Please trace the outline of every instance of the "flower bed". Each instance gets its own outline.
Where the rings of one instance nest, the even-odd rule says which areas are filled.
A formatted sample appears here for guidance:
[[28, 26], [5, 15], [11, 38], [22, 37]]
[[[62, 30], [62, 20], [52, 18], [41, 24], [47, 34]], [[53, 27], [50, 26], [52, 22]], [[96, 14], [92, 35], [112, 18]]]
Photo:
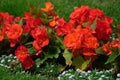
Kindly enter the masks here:
[[[6, 12], [0, 12], [0, 47], [1, 55], [6, 54], [12, 54], [19, 60], [20, 64], [17, 64], [13, 66], [15, 67], [21, 64], [22, 68], [29, 71], [35, 70], [38, 71], [38, 69], [44, 67], [42, 66], [47, 64], [45, 62], [59, 65], [59, 73], [67, 69], [73, 68], [72, 69], [88, 70], [99, 69], [97, 70], [109, 69], [113, 68], [115, 73], [119, 73], [119, 67], [120, 67], [119, 63], [120, 57], [119, 59], [120, 53], [120, 25], [116, 26], [118, 27], [112, 25], [113, 19], [110, 17], [105, 15], [102, 10], [94, 8], [90, 8], [89, 6], [82, 6], [78, 8], [75, 8], [73, 12], [71, 13], [69, 22], [65, 21], [63, 17], [61, 19], [54, 11], [54, 6], [51, 2], [47, 2], [45, 8], [37, 8], [31, 5], [30, 6], [30, 12], [25, 12], [25, 15], [22, 17], [15, 17]], [[12, 68], [14, 67], [6, 66]], [[9, 63], [12, 64], [13, 62]]]

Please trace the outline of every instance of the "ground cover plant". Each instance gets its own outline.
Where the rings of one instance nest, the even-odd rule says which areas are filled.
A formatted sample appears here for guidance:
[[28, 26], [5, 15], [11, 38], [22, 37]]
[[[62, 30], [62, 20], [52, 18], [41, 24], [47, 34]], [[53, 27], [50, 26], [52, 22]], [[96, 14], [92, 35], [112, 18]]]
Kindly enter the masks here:
[[[89, 70], [98, 69], [96, 70], [111, 69], [111, 67], [114, 71], [113, 74], [115, 74], [119, 73], [120, 69], [119, 61], [120, 51], [120, 26], [118, 23], [117, 25], [113, 23], [114, 19], [111, 17], [107, 15], [101, 10], [97, 8], [90, 7], [87, 5], [83, 5], [79, 7], [74, 7], [74, 8], [70, 14], [68, 20], [65, 20], [64, 17], [59, 16], [58, 13], [60, 11], [56, 12], [55, 12], [54, 8], [55, 6], [50, 2], [46, 2], [44, 7], [37, 7], [32, 4], [28, 3], [29, 7], [29, 10], [26, 9], [27, 12], [25, 12], [21, 15], [15, 14], [15, 16], [12, 15], [7, 12], [0, 12], [0, 52], [1, 58], [5, 58], [6, 59], [1, 59], [1, 64], [0, 65], [9, 69], [16, 72], [17, 74], [17, 71], [22, 71], [24, 70], [30, 72], [30, 74], [37, 73], [47, 76], [50, 78], [52, 76], [56, 77], [65, 70], [70, 69], [74, 69], [74, 70], [78, 69], [86, 71]], [[8, 54], [12, 54], [12, 56], [7, 58], [1, 55], [10, 55]], [[10, 57], [15, 56], [14, 59]], [[5, 60], [7, 59], [13, 59], [11, 60]], [[49, 65], [50, 63], [51, 67]]]

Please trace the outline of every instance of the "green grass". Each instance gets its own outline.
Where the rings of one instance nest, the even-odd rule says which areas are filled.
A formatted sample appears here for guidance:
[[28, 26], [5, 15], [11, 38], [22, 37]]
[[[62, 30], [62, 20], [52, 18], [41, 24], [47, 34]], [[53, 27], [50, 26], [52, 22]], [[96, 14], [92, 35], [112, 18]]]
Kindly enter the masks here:
[[29, 11], [29, 5], [27, 4], [32, 4], [36, 6], [37, 7], [44, 7], [45, 2], [50, 1], [54, 4], [55, 8], [55, 10], [60, 17], [64, 16], [67, 21], [69, 18], [70, 13], [73, 11], [74, 7], [78, 7], [82, 5], [88, 5], [93, 8], [98, 8], [103, 10], [106, 15], [111, 16], [114, 20], [115, 22], [113, 23], [117, 24], [120, 23], [119, 20], [120, 22], [120, 10], [119, 3], [120, 5], [120, 0], [0, 0], [0, 11], [8, 12], [13, 15], [16, 16], [23, 16], [23, 14], [25, 11]]
[[20, 72], [14, 73], [7, 69], [2, 67], [0, 67], [0, 80], [47, 80], [49, 79], [44, 76], [42, 76], [39, 74], [36, 75], [28, 73], [23, 71], [24, 72]]

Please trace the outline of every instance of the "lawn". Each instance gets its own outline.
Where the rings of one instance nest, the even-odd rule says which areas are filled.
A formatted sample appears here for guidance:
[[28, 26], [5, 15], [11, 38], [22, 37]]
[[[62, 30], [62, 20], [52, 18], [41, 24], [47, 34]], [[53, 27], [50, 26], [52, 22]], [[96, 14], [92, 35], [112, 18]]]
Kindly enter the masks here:
[[[74, 59], [73, 57], [74, 53], [72, 56], [72, 50], [66, 50], [67, 46], [63, 43], [64, 37], [69, 34], [62, 34], [65, 36], [58, 37], [54, 31], [57, 26], [54, 26], [54, 29], [52, 28], [51, 28], [49, 24], [44, 22], [40, 21], [41, 24], [35, 26], [35, 27], [31, 28], [31, 33], [28, 32], [28, 34], [24, 33], [23, 29], [21, 29], [21, 34], [16, 38], [16, 44], [18, 42], [15, 47], [15, 48], [10, 48], [8, 47], [4, 49], [10, 49], [7, 51], [8, 53], [15, 51], [15, 56], [16, 56], [15, 58], [14, 55], [10, 56], [8, 54], [2, 56], [1, 53], [3, 54], [3, 52], [0, 53], [0, 79], [3, 80], [18, 80], [18, 75], [20, 80], [68, 80], [68, 78], [71, 80], [75, 79], [76, 80], [80, 79], [81, 80], [87, 80], [86, 77], [91, 79], [92, 80], [101, 80], [101, 78], [107, 80], [111, 80], [115, 77], [119, 77], [117, 78], [120, 79], [119, 68], [116, 68], [120, 66], [120, 65], [118, 63], [119, 61], [120, 52], [119, 48], [120, 46], [113, 48], [115, 52], [110, 58], [104, 54], [106, 52], [102, 52], [102, 46], [108, 42], [106, 41], [106, 42], [98, 40], [99, 42], [97, 42], [97, 40], [96, 35], [92, 35], [97, 33], [97, 30], [96, 33], [95, 33], [91, 31], [90, 36], [86, 36], [91, 38], [96, 40], [96, 44], [98, 43], [98, 46], [94, 48], [89, 47], [95, 53], [98, 55], [100, 55], [96, 62], [100, 60], [100, 61], [104, 63], [94, 64], [98, 65], [97, 68], [99, 68], [99, 64], [102, 68], [100, 69], [104, 71], [98, 71], [93, 69], [93, 71], [88, 71], [83, 67], [87, 67], [90, 63], [92, 61], [91, 58], [88, 60], [84, 59], [85, 56], [81, 54], [76, 58]], [[113, 25], [117, 26], [120, 22], [120, 10], [119, 3], [120, 5], [120, 0], [0, 0], [0, 12], [7, 12], [11, 15], [14, 15], [15, 17], [20, 16], [22, 17], [24, 14], [24, 12], [29, 12], [30, 6], [31, 4], [36, 7], [40, 8], [41, 7], [45, 7], [45, 2], [50, 1], [54, 6], [54, 10], [60, 17], [64, 17], [66, 21], [69, 21], [69, 17], [74, 8], [79, 7], [82, 5], [87, 5], [91, 8], [97, 8], [101, 10], [106, 14], [104, 15], [110, 16], [113, 20]], [[46, 42], [43, 49], [43, 47], [39, 48], [41, 49], [37, 52], [37, 48], [36, 51], [32, 41], [37, 40], [39, 39], [37, 38], [36, 40], [36, 34], [34, 38], [34, 32], [32, 35], [32, 29], [35, 30], [36, 28], [35, 29], [36, 26], [40, 29], [39, 30], [37, 36], [38, 38], [38, 35], [41, 36], [40, 34], [42, 34], [42, 39], [45, 36], [48, 40], [49, 38], [48, 45]], [[21, 53], [19, 50], [20, 49], [25, 49], [27, 55], [30, 59], [28, 61], [31, 59], [36, 59], [34, 60], [36, 64], [33, 64], [31, 60], [31, 62], [33, 67], [29, 66], [26, 68], [20, 65], [21, 62], [18, 58], [16, 59], [17, 56], [16, 54], [20, 52]], [[9, 26], [5, 29], [9, 28], [7, 32], [3, 33], [1, 32], [4, 26], [2, 24], [2, 20], [1, 18], [0, 29], [0, 36], [1, 38], [1, 34], [5, 34], [6, 38], [2, 40], [5, 40], [9, 42], [11, 39], [9, 40], [9, 36], [6, 36], [10, 29]], [[112, 62], [117, 62], [111, 65], [110, 67], [117, 69], [116, 72], [112, 71], [113, 70], [109, 68], [109, 66], [105, 67], [100, 64], [104, 64], [107, 60], [108, 59], [109, 59], [108, 63], [114, 61]], [[19, 20], [15, 22], [15, 23], [21, 25], [17, 27], [24, 28], [27, 23], [27, 18], [25, 23], [23, 17], [19, 22]], [[112, 38], [120, 39], [112, 36], [117, 35], [118, 30], [112, 32], [112, 30], [111, 31], [110, 36], [108, 36], [109, 40], [108, 41], [111, 40], [111, 44], [114, 39]], [[81, 22], [80, 24], [76, 22], [76, 25], [74, 22], [74, 27], [77, 31], [78, 24], [82, 26], [83, 30], [87, 28], [86, 27], [87, 23], [83, 25]], [[47, 13], [43, 13], [43, 17], [39, 17], [42, 18], [37, 20], [43, 20], [43, 18], [48, 19], [52, 19], [53, 17], [54, 16], [50, 17]], [[83, 49], [83, 48], [88, 49], [88, 47], [80, 47], [80, 48], [73, 52], [80, 53], [82, 53]], [[0, 50], [2, 50], [5, 45], [9, 46], [9, 43], [4, 45], [5, 41], [2, 42], [4, 43], [0, 42]], [[93, 23], [91, 28], [95, 30], [96, 28], [97, 27], [93, 24], [96, 22], [97, 17], [96, 17]], [[21, 43], [19, 42], [19, 38], [21, 38], [26, 39], [26, 44], [24, 41], [22, 44], [22, 39], [21, 39]], [[87, 71], [76, 70], [75, 70], [77, 65], [77, 68], [81, 68], [82, 66], [82, 69]], [[38, 52], [41, 50], [44, 53], [36, 57], [37, 53], [42, 53], [42, 52]], [[24, 44], [26, 45], [21, 47], [23, 48], [17, 48], [17, 47], [22, 45]], [[47, 28], [42, 28], [45, 24], [45, 27], [47, 24]], [[42, 30], [44, 29], [44, 36], [43, 34]], [[67, 40], [71, 40], [71, 36], [70, 39], [67, 39], [66, 42], [67, 44]], [[86, 35], [89, 33], [84, 33], [84, 35]], [[109, 69], [111, 70], [104, 70], [104, 67], [105, 69]], [[68, 69], [75, 69], [69, 71]], [[108, 20], [108, 24], [111, 21], [109, 20]], [[79, 33], [79, 35], [83, 34], [83, 33]], [[28, 46], [29, 50], [26, 50]], [[45, 35], [49, 34], [47, 37]], [[84, 40], [80, 39], [82, 40], [80, 41], [86, 41]], [[98, 51], [99, 53], [97, 54], [97, 49]], [[72, 62], [70, 64], [70, 61], [74, 61]], [[114, 65], [117, 64], [119, 65], [117, 66]], [[91, 66], [95, 68], [96, 66]], [[101, 50], [102, 54], [99, 51]], [[79, 64], [80, 59], [81, 63]], [[101, 18], [102, 22], [103, 18]], [[3, 23], [5, 22], [3, 19]], [[115, 28], [113, 27], [112, 27], [111, 29]], [[103, 28], [101, 32], [104, 30]], [[39, 33], [40, 31], [41, 29], [41, 33]], [[14, 50], [18, 49], [18, 51]], [[67, 71], [63, 70], [68, 70], [68, 73]], [[111, 27], [111, 23], [110, 25], [110, 28]], [[20, 57], [22, 60], [23, 58]], [[13, 23], [10, 24], [14, 24], [14, 22]], [[30, 39], [30, 40], [27, 39], [31, 38]], [[31, 52], [31, 53], [28, 52], [32, 51]], [[27, 62], [26, 59], [25, 62]], [[29, 64], [29, 63], [30, 62], [26, 63]], [[92, 76], [92, 77], [89, 76], [93, 75]], [[61, 79], [58, 78], [62, 77], [61, 78]], [[115, 34], [113, 33], [116, 32]], [[42, 41], [41, 37], [40, 38]], [[105, 62], [104, 60], [105, 57]], [[68, 59], [68, 64], [67, 62]], [[81, 31], [82, 32], [82, 28]], [[18, 56], [19, 57], [19, 53]]]
[[37, 7], [44, 7], [45, 3], [45, 2], [49, 1], [53, 3], [55, 7], [55, 11], [58, 12], [56, 13], [62, 17], [63, 15], [67, 21], [69, 18], [70, 13], [73, 11], [74, 7], [78, 7], [82, 5], [87, 5], [91, 7], [92, 8], [98, 8], [102, 10], [103, 10], [103, 11], [107, 16], [111, 16], [114, 20], [115, 25], [116, 24], [120, 23], [119, 20], [120, 22], [120, 18], [118, 17], [120, 17], [119, 13], [120, 15], [120, 10], [119, 3], [120, 5], [120, 0], [35, 0], [37, 1], [33, 0], [1, 0], [0, 3], [0, 11], [8, 12], [13, 15], [16, 16], [23, 16], [23, 14], [25, 11], [29, 11], [29, 4], [31, 4]]

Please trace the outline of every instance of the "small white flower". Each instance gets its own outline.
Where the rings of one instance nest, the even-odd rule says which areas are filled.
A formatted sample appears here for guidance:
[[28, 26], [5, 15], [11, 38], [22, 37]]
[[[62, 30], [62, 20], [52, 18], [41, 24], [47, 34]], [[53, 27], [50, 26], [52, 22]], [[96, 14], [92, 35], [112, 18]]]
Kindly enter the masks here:
[[14, 55], [10, 54], [9, 57], [12, 57]]
[[92, 80], [90, 76], [88, 76], [88, 80]]
[[87, 73], [91, 73], [90, 69], [89, 71], [88, 69]]
[[118, 72], [117, 77], [120, 77], [120, 73], [119, 74]]
[[2, 64], [0, 64], [0, 66], [5, 66]]
[[11, 60], [8, 60], [9, 63]]
[[68, 77], [70, 78], [68, 79], [72, 79], [74, 76], [75, 75], [72, 75]]
[[105, 77], [105, 75], [101, 75], [101, 77]]
[[4, 63], [6, 61], [3, 59], [2, 58], [1, 63]]
[[100, 74], [98, 73], [100, 72], [96, 72], [96, 75]]
[[104, 72], [102, 71], [98, 72], [101, 74]]
[[103, 80], [101, 77], [97, 80]]
[[61, 74], [64, 75], [66, 72], [65, 71]]
[[67, 74], [64, 75], [66, 76], [70, 76], [72, 74], [69, 73]]
[[59, 75], [58, 78], [58, 80], [60, 80], [61, 79]]
[[76, 69], [77, 72], [81, 72], [81, 70], [80, 69]]
[[53, 70], [50, 70], [50, 72], [53, 72]]
[[116, 80], [120, 80], [120, 78], [116, 78]]

